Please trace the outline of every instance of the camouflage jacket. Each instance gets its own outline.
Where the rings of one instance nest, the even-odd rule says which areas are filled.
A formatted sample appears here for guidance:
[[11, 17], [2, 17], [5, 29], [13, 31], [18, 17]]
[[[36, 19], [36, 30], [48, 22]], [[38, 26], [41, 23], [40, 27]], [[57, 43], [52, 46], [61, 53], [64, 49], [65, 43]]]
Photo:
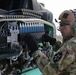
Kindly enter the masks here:
[[32, 56], [33, 56], [36, 62], [36, 63], [40, 70], [43, 74], [44, 75], [76, 75], [76, 37], [74, 37], [64, 43], [62, 47], [60, 48], [59, 49], [54, 55], [53, 60], [51, 61], [49, 61], [47, 57], [45, 57], [47, 56], [43, 54], [45, 53], [43, 53], [39, 50], [38, 50], [35, 52], [34, 52]]

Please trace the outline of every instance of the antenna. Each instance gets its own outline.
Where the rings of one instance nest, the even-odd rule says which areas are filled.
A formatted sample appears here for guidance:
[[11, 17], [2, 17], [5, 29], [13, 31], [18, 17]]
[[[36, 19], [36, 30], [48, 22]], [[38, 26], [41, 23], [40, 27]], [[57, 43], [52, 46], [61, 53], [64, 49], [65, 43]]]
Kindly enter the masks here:
[[55, 21], [55, 22], [59, 23], [56, 18]]

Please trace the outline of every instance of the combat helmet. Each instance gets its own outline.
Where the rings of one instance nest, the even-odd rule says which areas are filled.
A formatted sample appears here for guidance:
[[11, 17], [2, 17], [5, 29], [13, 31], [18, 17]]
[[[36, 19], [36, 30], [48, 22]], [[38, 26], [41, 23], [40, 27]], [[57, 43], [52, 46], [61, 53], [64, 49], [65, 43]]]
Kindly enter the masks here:
[[[64, 23], [69, 24], [71, 26], [72, 30], [72, 36], [76, 36], [76, 9], [72, 10], [66, 10], [61, 13], [59, 17], [60, 23]], [[61, 24], [63, 25], [65, 24]]]

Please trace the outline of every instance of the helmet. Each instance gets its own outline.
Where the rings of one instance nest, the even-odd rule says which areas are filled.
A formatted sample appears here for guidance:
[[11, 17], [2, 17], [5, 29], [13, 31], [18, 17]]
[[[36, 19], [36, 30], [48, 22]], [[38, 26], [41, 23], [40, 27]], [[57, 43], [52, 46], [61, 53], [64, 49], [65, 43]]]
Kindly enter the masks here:
[[[76, 9], [72, 10], [66, 10], [61, 13], [59, 17], [60, 23], [64, 23], [69, 24], [71, 26], [73, 34], [72, 32], [72, 35], [76, 35]], [[62, 24], [62, 25], [63, 25], [64, 24]]]

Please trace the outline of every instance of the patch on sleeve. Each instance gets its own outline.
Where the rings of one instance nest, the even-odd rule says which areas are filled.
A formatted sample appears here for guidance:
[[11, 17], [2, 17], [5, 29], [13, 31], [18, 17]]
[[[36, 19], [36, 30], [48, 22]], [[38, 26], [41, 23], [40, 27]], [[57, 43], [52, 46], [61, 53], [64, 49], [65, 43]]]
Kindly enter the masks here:
[[62, 52], [59, 52], [55, 54], [53, 60], [54, 63], [58, 62], [62, 57]]

